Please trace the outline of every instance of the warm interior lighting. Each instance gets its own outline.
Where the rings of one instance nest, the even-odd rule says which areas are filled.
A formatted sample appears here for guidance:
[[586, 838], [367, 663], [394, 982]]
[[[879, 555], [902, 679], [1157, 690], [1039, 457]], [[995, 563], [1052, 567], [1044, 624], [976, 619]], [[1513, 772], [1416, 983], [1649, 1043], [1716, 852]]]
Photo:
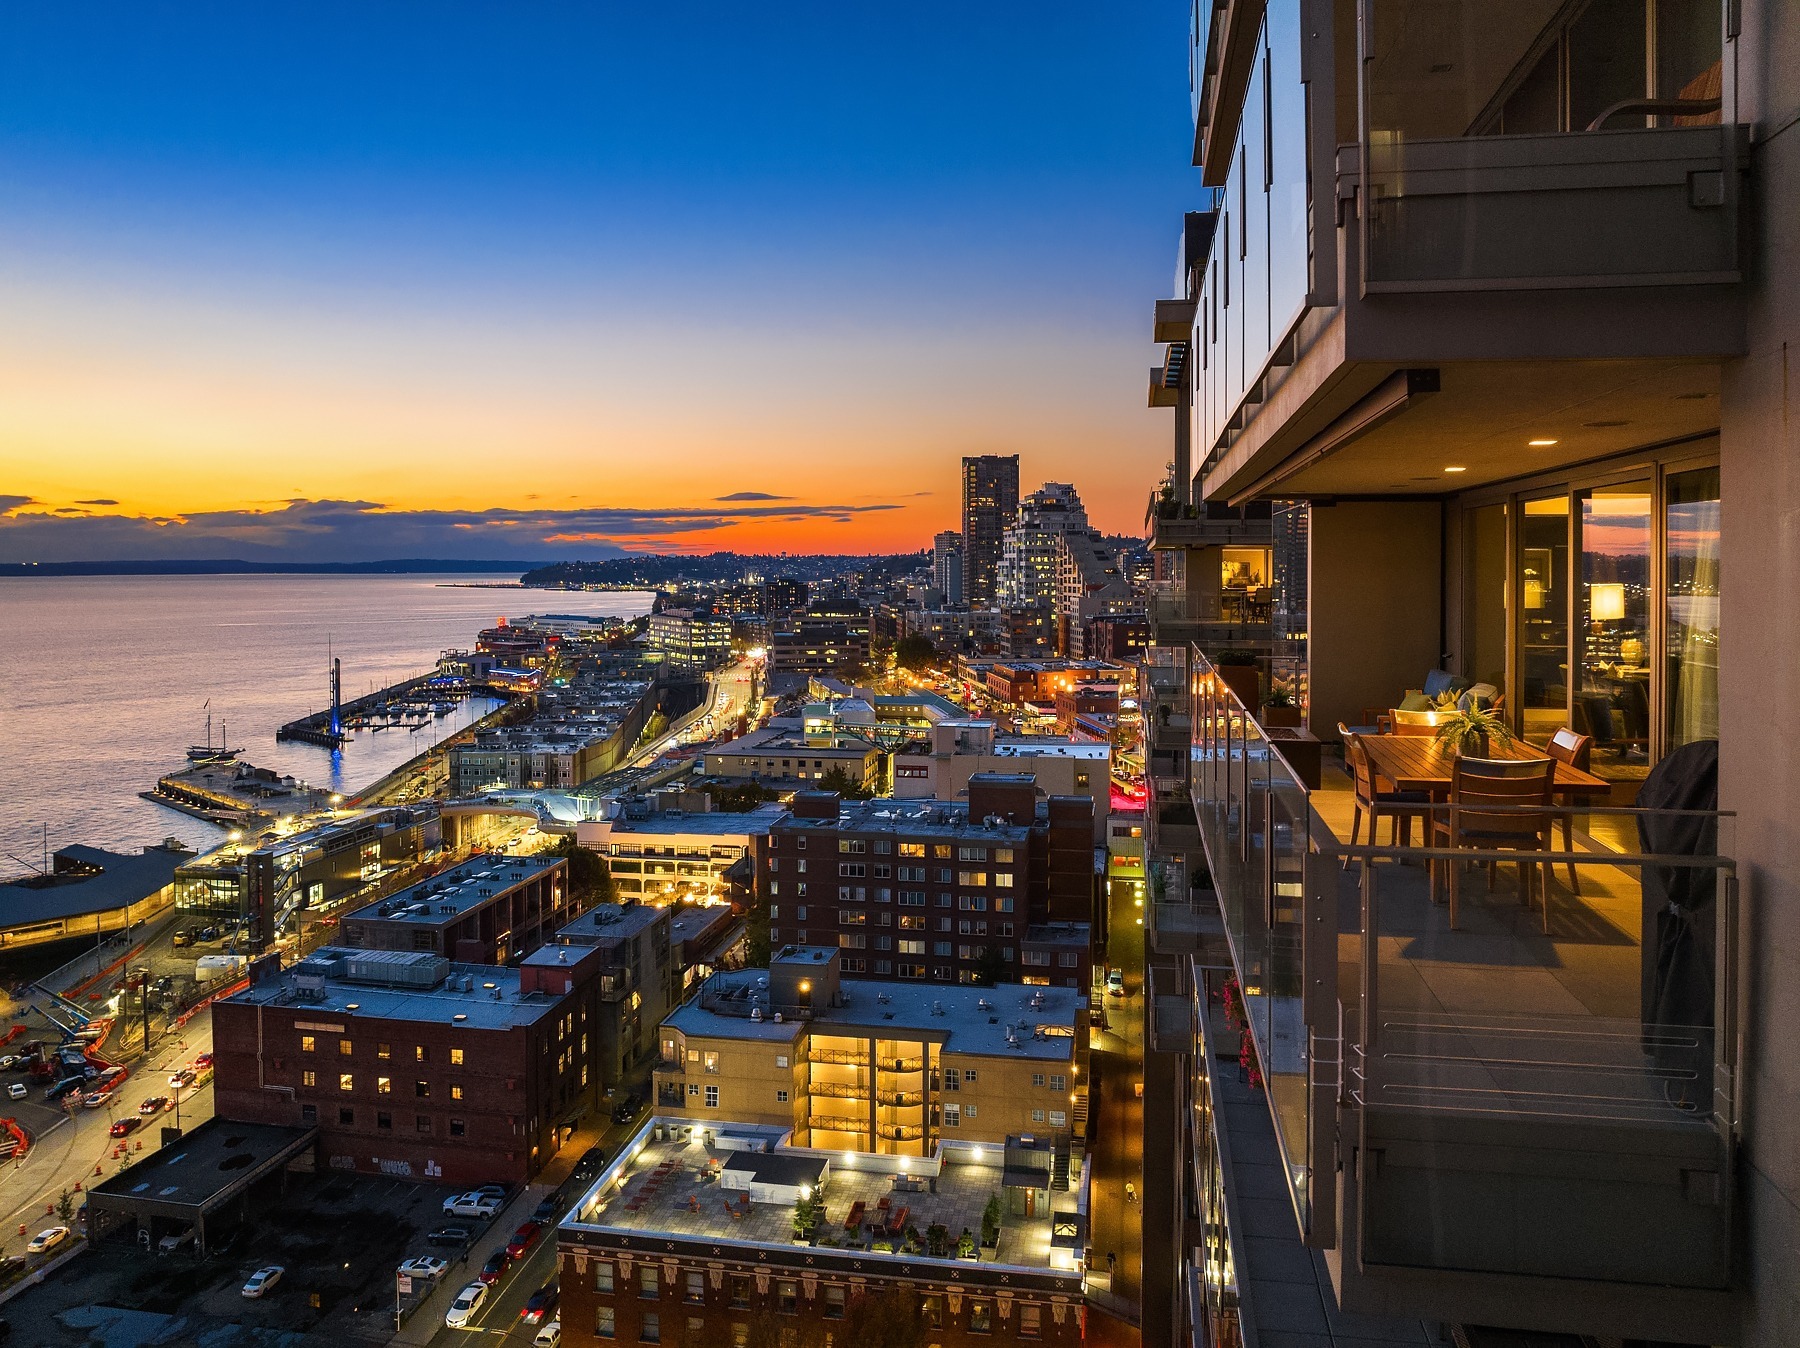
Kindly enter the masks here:
[[1624, 585], [1620, 583], [1598, 583], [1590, 587], [1590, 616], [1594, 622], [1621, 621], [1625, 615]]
[[1528, 441], [1528, 446], [1540, 448], [1553, 446], [1560, 442], [1554, 438], [1536, 438]]

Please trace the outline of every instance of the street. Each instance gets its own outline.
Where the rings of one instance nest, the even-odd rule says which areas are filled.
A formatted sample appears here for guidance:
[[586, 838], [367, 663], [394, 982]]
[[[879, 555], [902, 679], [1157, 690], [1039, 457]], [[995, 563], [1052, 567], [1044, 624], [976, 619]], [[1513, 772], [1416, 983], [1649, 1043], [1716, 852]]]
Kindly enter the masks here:
[[1112, 1293], [1134, 1303], [1140, 1294], [1142, 1259], [1141, 1205], [1127, 1194], [1127, 1184], [1137, 1196], [1143, 1193], [1143, 1103], [1140, 1095], [1144, 1060], [1144, 928], [1138, 924], [1143, 910], [1137, 906], [1137, 886], [1129, 880], [1112, 880], [1108, 886], [1109, 920], [1108, 965], [1123, 970], [1127, 995], [1105, 997], [1107, 1028], [1095, 1036], [1091, 1062], [1097, 1097], [1093, 1100], [1094, 1171], [1090, 1209], [1095, 1274], [1107, 1273], [1109, 1253], [1117, 1256]]

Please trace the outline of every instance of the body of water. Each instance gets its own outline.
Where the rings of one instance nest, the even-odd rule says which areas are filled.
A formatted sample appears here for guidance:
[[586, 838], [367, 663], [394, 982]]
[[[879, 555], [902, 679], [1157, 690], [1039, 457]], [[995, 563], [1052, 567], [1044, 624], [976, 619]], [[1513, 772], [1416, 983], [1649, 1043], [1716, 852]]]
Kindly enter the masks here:
[[443, 649], [472, 648], [477, 633], [503, 616], [517, 620], [531, 612], [632, 616], [648, 611], [649, 594], [472, 588], [449, 577], [210, 576], [0, 578], [0, 875], [17, 874], [41, 859], [47, 827], [49, 850], [77, 842], [128, 851], [173, 835], [195, 846], [215, 845], [223, 833], [204, 822], [137, 797], [160, 776], [186, 767], [185, 749], [205, 739], [205, 705], [210, 700], [215, 740], [222, 720], [241, 760], [335, 790], [358, 790], [469, 721], [489, 704], [466, 703], [414, 733], [402, 727], [356, 734], [339, 752], [274, 739], [276, 727], [328, 704], [328, 651], [342, 660], [345, 701], [433, 667]]

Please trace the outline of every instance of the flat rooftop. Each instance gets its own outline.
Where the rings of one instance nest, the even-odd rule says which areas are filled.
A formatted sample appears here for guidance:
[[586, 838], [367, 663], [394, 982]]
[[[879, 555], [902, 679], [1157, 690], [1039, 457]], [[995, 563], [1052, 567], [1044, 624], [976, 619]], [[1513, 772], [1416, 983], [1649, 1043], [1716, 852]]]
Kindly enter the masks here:
[[227, 1189], [304, 1149], [317, 1134], [317, 1129], [211, 1119], [191, 1130], [175, 1143], [151, 1153], [126, 1170], [89, 1189], [91, 1195], [117, 1200], [142, 1200], [201, 1209]]
[[148, 899], [173, 883], [177, 868], [195, 861], [194, 853], [151, 846], [136, 854], [117, 853], [83, 845], [71, 845], [56, 852], [56, 866], [72, 865], [84, 873], [58, 869], [48, 877], [0, 884], [0, 924], [7, 928], [112, 911]]
[[1089, 741], [1080, 741], [1058, 736], [1026, 736], [1022, 737], [997, 737], [991, 753], [1000, 757], [1060, 757], [1099, 761], [1107, 759], [1110, 755], [1110, 746], [1104, 743]]
[[[717, 1175], [745, 1153], [705, 1145], [706, 1126], [685, 1119], [668, 1121], [665, 1141], [655, 1141], [647, 1124], [641, 1152], [632, 1143], [572, 1211], [563, 1228], [674, 1236], [691, 1240], [792, 1248], [793, 1204], [746, 1203], [747, 1191], [726, 1189]], [[841, 1154], [782, 1148], [771, 1155], [824, 1159], [830, 1168], [823, 1187], [824, 1238], [846, 1252], [869, 1251], [890, 1220], [923, 1233], [935, 1223], [946, 1227], [953, 1242], [965, 1229], [979, 1237], [983, 1212], [992, 1196], [1002, 1195], [1002, 1147], [967, 1150], [967, 1158], [912, 1162], [912, 1174], [862, 1168]], [[994, 1264], [1043, 1271], [1073, 1271], [1075, 1251], [1053, 1252], [1053, 1218], [1046, 1212], [1034, 1218], [1010, 1215], [1004, 1218]], [[912, 1264], [958, 1264], [954, 1259], [877, 1252]], [[716, 1139], [740, 1130], [748, 1136], [759, 1130], [724, 1121], [710, 1126]], [[1075, 1211], [1076, 1193], [1056, 1192], [1051, 1202]], [[859, 1220], [850, 1219], [860, 1203]]]
[[[556, 943], [566, 941], [580, 945], [629, 938], [653, 927], [666, 910], [647, 904], [601, 904], [594, 907], [558, 929], [551, 943], [535, 954], [542, 954], [544, 950], [553, 951]], [[536, 962], [557, 962], [553, 953], [549, 960]], [[528, 956], [525, 962], [533, 962], [534, 956]]]
[[[769, 1004], [765, 970], [749, 969], [713, 974], [697, 996], [669, 1015], [663, 1023], [692, 1036], [792, 1042], [803, 1027], [816, 1034], [891, 1035], [899, 1031], [930, 1031], [948, 1052], [1049, 1061], [1071, 1061], [1076, 1050], [1075, 1025], [1087, 999], [1078, 989], [1005, 984], [989, 987], [849, 979], [839, 981], [844, 1005], [814, 1008], [810, 1020], [774, 1022]], [[763, 1009], [761, 1020], [749, 1018], [753, 1006]]]
[[810, 743], [802, 725], [796, 721], [787, 724], [772, 723], [735, 740], [708, 748], [705, 753], [731, 756], [764, 755], [774, 752], [870, 752], [879, 748], [874, 742], [840, 730], [833, 731], [829, 736], [819, 735], [811, 738], [831, 741], [827, 744]]
[[786, 807], [774, 802], [766, 802], [747, 812], [660, 812], [641, 819], [619, 818], [611, 821], [614, 841], [622, 834], [721, 837], [742, 836], [766, 834], [770, 825], [786, 813]]
[[[372, 984], [340, 977], [326, 977], [320, 994], [303, 994], [296, 990], [293, 969], [284, 970], [225, 999], [230, 1004], [288, 1007], [316, 1014], [335, 1013], [369, 1019], [465, 1026], [476, 1029], [503, 1030], [530, 1025], [553, 1010], [560, 1000], [539, 992], [522, 993], [520, 969], [482, 965], [449, 963], [449, 976], [432, 988]], [[332, 958], [355, 959], [406, 952], [374, 952], [326, 947], [309, 956], [309, 961]]]
[[534, 856], [476, 856], [428, 879], [345, 915], [344, 921], [381, 921], [433, 927], [453, 920], [518, 885], [536, 878], [557, 864], [558, 858]]
[[692, 941], [705, 937], [716, 937], [739, 920], [728, 904], [711, 905], [683, 905], [672, 910], [670, 939], [673, 944]]
[[881, 798], [865, 801], [841, 801], [837, 818], [817, 819], [795, 816], [788, 823], [789, 827], [810, 828], [837, 827], [847, 831], [916, 835], [922, 833], [1021, 845], [1029, 838], [1029, 827], [1007, 823], [991, 824], [969, 821], [967, 801], [947, 802], [924, 798], [913, 800]]

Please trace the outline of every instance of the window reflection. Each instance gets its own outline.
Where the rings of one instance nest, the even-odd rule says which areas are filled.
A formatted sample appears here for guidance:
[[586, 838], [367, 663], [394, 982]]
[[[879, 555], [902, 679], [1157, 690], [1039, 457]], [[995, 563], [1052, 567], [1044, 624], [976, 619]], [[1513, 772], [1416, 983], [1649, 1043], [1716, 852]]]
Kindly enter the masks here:
[[1666, 594], [1668, 747], [1718, 737], [1720, 526], [1720, 469], [1713, 467], [1671, 474], [1666, 478]]
[[1580, 682], [1571, 713], [1574, 729], [1593, 738], [1592, 769], [1597, 776], [1640, 781], [1647, 774], [1649, 761], [1650, 699], [1651, 496], [1648, 482], [1588, 491], [1581, 496], [1582, 585], [1577, 595], [1580, 639]]
[[1568, 660], [1569, 502], [1566, 495], [1525, 502], [1521, 522], [1520, 559], [1520, 609], [1521, 729], [1527, 739], [1540, 744], [1569, 720]]

